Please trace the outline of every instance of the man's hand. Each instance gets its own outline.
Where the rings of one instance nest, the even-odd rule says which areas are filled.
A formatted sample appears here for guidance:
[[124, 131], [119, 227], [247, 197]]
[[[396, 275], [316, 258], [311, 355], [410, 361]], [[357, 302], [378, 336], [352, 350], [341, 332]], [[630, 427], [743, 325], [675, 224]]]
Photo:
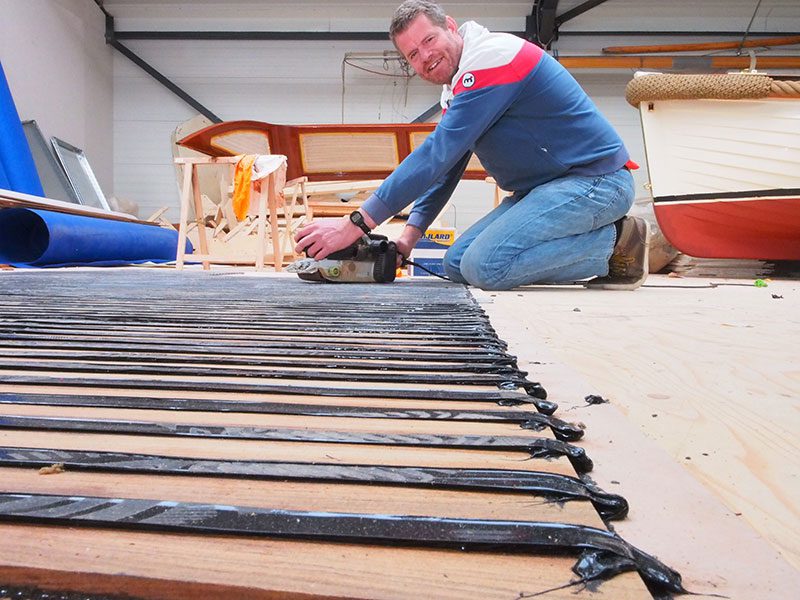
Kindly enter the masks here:
[[[349, 216], [339, 218], [332, 218], [318, 219], [298, 230], [295, 236], [296, 245], [295, 252], [300, 253], [305, 251], [308, 256], [318, 260], [322, 260], [332, 253], [350, 246], [364, 234], [361, 229], [350, 221]], [[374, 226], [374, 221], [362, 212], [368, 225]]]
[[423, 235], [423, 232], [417, 227], [410, 225], [406, 225], [403, 230], [399, 238], [395, 241], [398, 252], [398, 267], [402, 265], [403, 258], [407, 260], [416, 244]]

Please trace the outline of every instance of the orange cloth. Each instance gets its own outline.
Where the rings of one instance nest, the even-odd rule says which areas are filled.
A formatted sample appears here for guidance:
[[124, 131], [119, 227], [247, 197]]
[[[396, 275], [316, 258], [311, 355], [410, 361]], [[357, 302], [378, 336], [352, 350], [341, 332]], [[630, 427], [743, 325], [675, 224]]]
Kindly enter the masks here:
[[250, 154], [252, 155], [242, 155], [236, 164], [234, 176], [234, 188], [232, 202], [234, 212], [238, 220], [241, 221], [246, 217], [249, 210], [253, 169], [253, 165], [258, 155]]

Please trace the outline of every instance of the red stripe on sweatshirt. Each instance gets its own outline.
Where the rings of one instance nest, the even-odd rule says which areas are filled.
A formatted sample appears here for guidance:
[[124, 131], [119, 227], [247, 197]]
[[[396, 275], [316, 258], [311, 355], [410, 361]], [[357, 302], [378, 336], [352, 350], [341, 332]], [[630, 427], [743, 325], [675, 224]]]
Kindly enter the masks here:
[[496, 67], [465, 72], [453, 88], [454, 95], [467, 91], [475, 90], [490, 86], [513, 83], [520, 81], [539, 63], [545, 51], [530, 42], [525, 42], [519, 52], [509, 63]]

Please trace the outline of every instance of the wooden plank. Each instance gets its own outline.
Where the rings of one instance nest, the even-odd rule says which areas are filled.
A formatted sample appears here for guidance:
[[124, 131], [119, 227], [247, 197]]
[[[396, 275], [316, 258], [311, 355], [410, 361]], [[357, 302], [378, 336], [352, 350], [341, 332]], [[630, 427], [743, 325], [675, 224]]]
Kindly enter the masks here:
[[290, 404], [315, 404], [326, 403], [337, 406], [366, 406], [391, 408], [473, 410], [484, 408], [492, 410], [515, 410], [515, 407], [505, 407], [493, 402], [474, 402], [426, 399], [414, 400], [371, 397], [324, 397], [302, 394], [282, 394], [254, 393], [242, 394], [231, 392], [210, 392], [199, 390], [194, 392], [159, 390], [126, 389], [107, 387], [81, 387], [77, 378], [74, 386], [22, 385], [0, 383], [0, 393], [22, 392], [27, 393], [84, 394], [170, 398], [168, 397], [265, 401], [278, 401]]
[[322, 195], [355, 192], [371, 192], [378, 188], [384, 181], [380, 179], [378, 180], [354, 181], [341, 182], [343, 181], [324, 181], [310, 182], [306, 183], [306, 193], [310, 199], [317, 195]]
[[[613, 55], [603, 56], [568, 56], [560, 55], [559, 62], [567, 69], [652, 69], [666, 70], [674, 69], [676, 60], [685, 60], [691, 57], [653, 56], [640, 55], [620, 56]], [[750, 67], [750, 56], [722, 56], [702, 57], [698, 56], [694, 58], [711, 69], [745, 69]], [[794, 69], [800, 67], [800, 57], [788, 55], [784, 56], [772, 56], [760, 55], [757, 60], [758, 69]]]
[[[417, 363], [426, 367], [440, 367], [440, 370], [431, 370], [419, 371], [414, 369], [414, 364], [397, 359], [389, 360], [379, 360], [364, 358], [341, 358], [288, 355], [276, 349], [273, 354], [256, 354], [243, 347], [241, 354], [224, 354], [212, 352], [191, 354], [189, 350], [159, 354], [165, 358], [161, 364], [181, 364], [198, 366], [210, 363], [220, 365], [220, 359], [248, 360], [275, 363], [262, 367], [267, 370], [304, 371], [312, 368], [320, 372], [373, 373], [377, 371], [402, 374], [419, 373], [470, 373], [470, 371], [450, 371], [452, 363], [440, 361], [421, 361]], [[18, 353], [34, 353], [44, 356], [56, 353], [66, 359], [79, 358], [87, 353], [99, 355], [104, 352], [125, 352], [122, 346], [115, 350], [109, 349], [95, 351], [90, 349], [82, 350], [77, 347], [54, 349], [36, 347], [32, 341], [28, 347], [3, 347], [5, 360], [15, 360]], [[129, 347], [128, 353], [131, 358], [140, 352], [156, 355], [159, 351], [136, 350]], [[338, 367], [319, 367], [319, 363], [336, 364]], [[198, 362], [178, 362], [178, 359], [194, 359]], [[32, 360], [30, 355], [19, 360]], [[139, 361], [131, 361], [127, 364], [139, 364]], [[470, 363], [465, 360], [462, 365]]]
[[83, 216], [95, 217], [112, 220], [132, 222], [145, 225], [158, 226], [158, 224], [137, 218], [130, 214], [100, 209], [22, 193], [4, 189], [0, 189], [0, 207], [9, 208], [17, 207], [24, 208], [33, 208]]
[[[442, 385], [434, 382], [452, 380], [449, 384], [454, 389], [479, 387], [483, 389], [496, 389], [496, 383], [523, 380], [520, 375], [506, 375], [465, 371], [430, 370], [418, 371], [411, 368], [380, 369], [380, 364], [363, 363], [363, 367], [344, 369], [335, 366], [323, 367], [312, 364], [308, 366], [285, 365], [240, 364], [216, 361], [212, 359], [185, 361], [170, 360], [170, 355], [164, 355], [164, 361], [144, 360], [116, 360], [112, 357], [92, 358], [79, 354], [73, 356], [45, 354], [41, 356], [31, 356], [29, 349], [22, 349], [29, 355], [16, 357], [13, 349], [2, 359], [7, 371], [19, 364], [19, 372], [40, 371], [40, 366], [54, 366], [53, 372], [70, 372], [72, 366], [80, 365], [81, 371], [92, 377], [105, 371], [119, 369], [118, 379], [126, 377], [125, 369], [154, 370], [167, 371], [171, 368], [198, 371], [206, 368], [209, 377], [225, 377], [239, 372], [245, 381], [249, 376], [257, 380], [291, 380], [299, 374], [309, 376], [302, 381], [337, 381], [337, 386], [374, 383], [390, 385]], [[402, 379], [417, 380], [429, 379], [432, 383], [404, 383]], [[179, 377], [194, 376], [188, 373]], [[419, 360], [418, 365], [428, 365]], [[36, 366], [31, 370], [27, 365]], [[382, 383], [376, 379], [386, 379]], [[235, 354], [229, 358], [237, 358]]]
[[676, 44], [615, 46], [602, 48], [602, 53], [607, 54], [637, 54], [671, 52], [687, 52], [732, 49], [750, 48], [755, 47], [762, 48], [776, 46], [800, 44], [800, 36], [784, 36], [767, 38], [745, 39], [733, 41]]
[[[572, 558], [397, 548], [241, 538], [232, 545], [228, 537], [146, 533], [0, 524], [0, 579], [18, 585], [36, 584], [104, 593], [121, 593], [154, 600], [190, 600], [201, 598], [273, 599], [306, 600], [310, 598], [396, 600], [435, 598], [445, 600], [508, 600], [562, 586], [574, 578]], [[603, 597], [628, 600], [651, 597], [636, 573], [625, 573], [599, 586]], [[548, 600], [574, 600], [596, 594], [573, 587], [547, 593]]]
[[[410, 391], [434, 391], [438, 390], [498, 392], [498, 387], [489, 385], [465, 385], [422, 383], [380, 382], [332, 382], [328, 380], [306, 379], [307, 380], [271, 378], [248, 378], [218, 375], [200, 376], [180, 376], [137, 374], [125, 374], [123, 378], [135, 381], [163, 382], [167, 384], [174, 382], [213, 383], [225, 384], [280, 385], [289, 388], [301, 388], [305, 386], [315, 386], [332, 390], [340, 389], [368, 390], [372, 389]], [[81, 381], [88, 378], [115, 381], [123, 377], [117, 374], [83, 372], [35, 371], [37, 377], [52, 377], [79, 386]], [[0, 377], [18, 375], [20, 371], [0, 370]]]
[[133, 409], [1, 404], [0, 409], [5, 416], [17, 415], [87, 419], [133, 420], [166, 423], [189, 423], [201, 425], [236, 426], [246, 426], [270, 428], [288, 428], [321, 431], [328, 430], [377, 433], [407, 433], [411, 434], [511, 436], [553, 438], [552, 432], [549, 428], [539, 432], [523, 429], [519, 425], [511, 423], [472, 422], [436, 420], [386, 419], [301, 416], [271, 414], [233, 413], [153, 410], [139, 410]]
[[10, 493], [28, 493], [135, 498], [249, 506], [287, 510], [335, 512], [507, 520], [521, 520], [571, 523], [606, 528], [590, 502], [576, 501], [561, 504], [531, 495], [485, 492], [436, 490], [367, 484], [266, 481], [232, 478], [81, 472], [68, 470], [54, 475], [42, 475], [34, 468], [0, 468], [0, 491]]
[[519, 469], [528, 471], [545, 470], [549, 472], [574, 476], [576, 472], [567, 459], [532, 459], [526, 452], [400, 447], [387, 446], [379, 448], [341, 444], [335, 444], [208, 439], [204, 438], [177, 438], [145, 436], [0, 430], [0, 445], [26, 447], [125, 452], [216, 459], [247, 460], [267, 460], [289, 462], [312, 462], [373, 465], [424, 466], [434, 467]]

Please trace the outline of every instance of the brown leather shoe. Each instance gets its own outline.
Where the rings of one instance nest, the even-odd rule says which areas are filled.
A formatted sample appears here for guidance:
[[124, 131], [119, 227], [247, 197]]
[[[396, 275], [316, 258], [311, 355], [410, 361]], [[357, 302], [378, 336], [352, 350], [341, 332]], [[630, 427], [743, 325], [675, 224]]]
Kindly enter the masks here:
[[650, 235], [649, 223], [644, 219], [637, 217], [625, 217], [622, 223], [621, 232], [609, 261], [609, 272], [607, 276], [594, 279], [587, 282], [587, 287], [603, 289], [626, 290], [634, 290], [641, 286], [648, 276], [648, 250]]

